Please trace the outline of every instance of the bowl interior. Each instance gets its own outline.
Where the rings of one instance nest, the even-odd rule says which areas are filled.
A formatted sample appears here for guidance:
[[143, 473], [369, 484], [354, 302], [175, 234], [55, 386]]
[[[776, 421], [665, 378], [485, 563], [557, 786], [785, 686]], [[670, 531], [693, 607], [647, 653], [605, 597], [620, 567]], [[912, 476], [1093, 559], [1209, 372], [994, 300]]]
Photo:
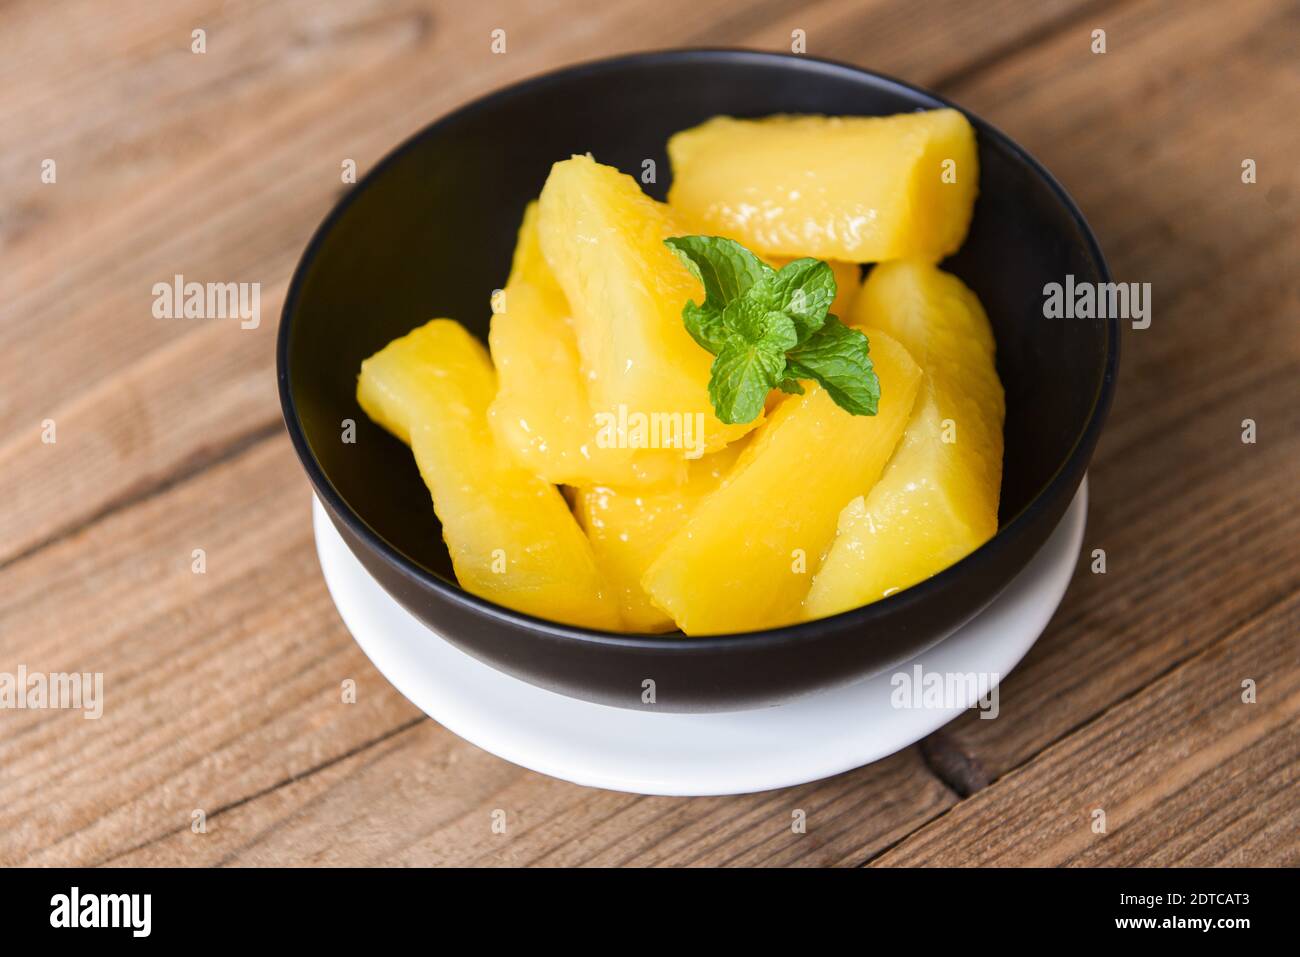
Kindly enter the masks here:
[[[435, 124], [401, 147], [355, 187], [325, 223], [305, 256], [286, 306], [282, 369], [305, 440], [332, 489], [371, 531], [415, 564], [457, 587], [428, 494], [405, 447], [369, 421], [354, 400], [359, 363], [391, 340], [433, 317], [454, 317], [486, 341], [492, 291], [504, 285], [522, 210], [539, 192], [554, 161], [582, 152], [637, 176], [653, 161], [656, 176], [642, 187], [662, 200], [670, 183], [665, 144], [671, 134], [718, 114], [758, 116], [781, 112], [874, 115], [949, 105], [920, 91], [861, 71], [798, 57], [711, 51], [631, 57], [562, 71], [478, 101]], [[1012, 144], [972, 116], [980, 143], [980, 194], [970, 235], [960, 252], [945, 264], [979, 294], [994, 326], [1007, 405], [1001, 523], [1011, 521], [1046, 486], [1083, 434], [1105, 377], [1108, 344], [1105, 323], [1043, 318], [1043, 286], [1072, 273], [1078, 281], [1102, 281], [1102, 268], [1085, 231], [1055, 189]], [[347, 420], [355, 421], [355, 443], [343, 441]]]

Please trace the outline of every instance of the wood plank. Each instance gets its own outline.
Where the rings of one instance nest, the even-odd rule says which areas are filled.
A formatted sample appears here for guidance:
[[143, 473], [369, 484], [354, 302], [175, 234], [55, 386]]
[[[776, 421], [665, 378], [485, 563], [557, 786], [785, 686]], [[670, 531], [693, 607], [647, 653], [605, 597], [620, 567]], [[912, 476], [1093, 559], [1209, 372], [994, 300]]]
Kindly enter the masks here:
[[[1300, 341], [1293, 332], [1300, 277], [1293, 268], [1300, 217], [1300, 171], [1290, 159], [1300, 150], [1300, 128], [1269, 119], [1295, 98], [1293, 59], [1286, 46], [1297, 16], [1296, 4], [1241, 3], [1227, 20], [1212, 6], [1145, 3], [1116, 11], [1104, 20], [1111, 53], [1089, 54], [1086, 33], [1071, 33], [972, 79], [960, 99], [995, 120], [1042, 158], [1074, 194], [1098, 230], [1117, 279], [1153, 284], [1154, 316], [1149, 330], [1125, 330], [1120, 389], [1092, 471], [1092, 502], [1083, 561], [1057, 619], [1003, 689], [1003, 717], [991, 722], [966, 715], [946, 731], [954, 747], [994, 779], [1300, 587], [1300, 521], [1287, 490], [1300, 470], [1300, 425], [1295, 385], [1300, 379]], [[1240, 181], [1240, 160], [1249, 155], [1267, 172], [1253, 187]], [[1093, 548], [1106, 550], [1107, 574], [1089, 573]], [[1241, 443], [1244, 418], [1258, 422], [1258, 444]]]
[[[279, 409], [274, 372], [274, 326], [267, 322], [255, 329], [242, 329], [238, 324], [214, 323], [161, 347], [119, 373], [74, 396], [47, 416], [54, 429], [52, 444], [43, 423], [35, 423], [0, 447], [0, 497], [9, 505], [0, 515], [0, 569], [5, 563], [189, 473], [199, 470], [249, 439], [264, 436], [279, 428], [274, 416]], [[285, 289], [269, 290], [263, 304], [278, 311]]]
[[[105, 715], [94, 721], [72, 712], [8, 711], [0, 744], [0, 862], [8, 864], [171, 863], [480, 863], [601, 861], [613, 857], [662, 862], [718, 862], [749, 857], [806, 863], [856, 863], [900, 838], [956, 800], [912, 752], [819, 785], [742, 799], [641, 801], [635, 797], [590, 791], [524, 771], [479, 751], [423, 717], [372, 669], [338, 621], [312, 553], [306, 489], [286, 440], [275, 437], [9, 566], [0, 600], [0, 660], [24, 663], [30, 672], [103, 672]], [[491, 833], [488, 812], [499, 805], [515, 821], [509, 843]], [[339, 688], [346, 677], [359, 683], [358, 704], [343, 704]], [[807, 811], [808, 833], [790, 833], [791, 810]], [[195, 835], [189, 827], [195, 808], [207, 814], [207, 833]], [[192, 549], [206, 549], [206, 573], [192, 573]]]
[[[520, 773], [423, 723], [367, 666], [336, 621], [316, 574], [296, 469], [280, 441], [239, 449], [276, 422], [269, 331], [153, 321], [146, 290], [169, 275], [268, 283], [264, 315], [272, 316], [300, 245], [337, 191], [337, 157], [353, 156], [363, 168], [420, 122], [478, 91], [546, 66], [709, 29], [719, 14], [692, 2], [678, 11], [582, 11], [590, 30], [568, 43], [574, 5], [512, 10], [507, 27], [526, 39], [506, 58], [488, 58], [479, 42], [496, 19], [462, 10], [429, 21], [418, 4], [361, 5], [320, 22], [299, 6], [217, 8], [192, 2], [155, 21], [143, 5], [124, 7], [106, 29], [76, 34], [74, 47], [40, 45], [46, 27], [35, 6], [13, 8], [4, 36], [7, 63], [40, 77], [44, 97], [3, 96], [0, 111], [11, 131], [41, 127], [50, 103], [65, 104], [64, 121], [50, 137], [17, 136], [4, 171], [29, 175], [47, 154], [58, 157], [60, 181], [50, 188], [27, 175], [6, 175], [0, 236], [7, 260], [0, 341], [11, 357], [0, 383], [4, 490], [19, 507], [5, 513], [2, 650], [37, 670], [104, 670], [111, 707], [98, 723], [60, 714], [10, 713], [0, 756], [0, 860], [32, 863], [95, 862], [188, 830], [192, 808], [247, 816], [284, 800], [284, 783], [323, 780], [369, 752], [418, 733], [475, 756], [488, 782]], [[899, 836], [951, 799], [911, 754], [849, 779], [910, 785], [923, 799], [862, 824], [850, 816], [813, 839], [788, 847], [770, 836], [752, 853], [851, 860]], [[340, 674], [363, 674], [363, 702], [348, 712], [332, 704]], [[207, 26], [210, 48], [202, 60], [183, 51], [189, 28]], [[758, 21], [728, 21], [707, 42], [736, 42]], [[208, 548], [208, 574], [189, 573], [191, 547]], [[39, 444], [39, 417], [55, 418], [59, 442]], [[848, 801], [854, 790], [841, 782], [830, 798]], [[841, 18], [851, 4], [818, 8]], [[939, 71], [944, 59], [934, 50], [927, 66]], [[32, 367], [47, 375], [16, 377]]]
[[[0, 120], [16, 146], [0, 158], [0, 348], [0, 496], [21, 506], [1, 514], [0, 659], [38, 670], [104, 670], [110, 709], [100, 722], [52, 712], [7, 712], [0, 742], [0, 861], [36, 863], [861, 863], [938, 814], [936, 822], [877, 862], [1021, 860], [1010, 840], [989, 842], [977, 825], [1029, 806], [1015, 829], [1031, 859], [1047, 862], [1294, 863], [1295, 661], [1276, 629], [1294, 629], [1298, 530], [1288, 494], [1300, 455], [1294, 396], [1300, 341], [1293, 335], [1299, 130], [1278, 121], [1293, 100], [1295, 5], [1245, 1], [1225, 20], [1210, 6], [1142, 4], [939, 5], [923, 18], [910, 3], [825, 0], [790, 14], [774, 5], [582, 8], [567, 2], [494, 10], [371, 1], [330, 12], [185, 0], [157, 19], [143, 3], [52, 43], [43, 4], [11, 4], [0, 48]], [[960, 720], [929, 747], [950, 749], [993, 783], [959, 806], [912, 750], [863, 771], [781, 794], [699, 801], [630, 798], [555, 783], [487, 756], [418, 716], [364, 661], [327, 602], [311, 550], [304, 484], [276, 428], [269, 328], [291, 264], [337, 189], [337, 156], [355, 156], [363, 169], [408, 132], [467, 96], [551, 65], [637, 46], [734, 42], [782, 46], [793, 26], [808, 29], [810, 49], [936, 84], [1025, 143], [1065, 181], [1097, 227], [1118, 278], [1155, 283], [1153, 328], [1126, 334], [1123, 386], [1095, 465], [1088, 546], [1108, 549], [1108, 575], [1079, 574], [1054, 625], [1004, 688], [999, 721]], [[148, 315], [149, 285], [178, 271], [197, 278], [265, 281], [263, 329], [161, 323]], [[1280, 711], [1230, 712], [1167, 685], [1178, 674], [1205, 685], [1210, 662], [1237, 649], [1284, 694]], [[1095, 795], [1089, 781], [1104, 785], [1112, 833], [1093, 843], [1058, 795]], [[202, 71], [174, 49], [199, 20], [233, 42]], [[60, 156], [60, 185], [43, 188], [33, 174], [52, 143]], [[491, 58], [482, 37], [496, 24], [509, 27], [512, 53]], [[364, 692], [357, 706], [336, 705], [340, 676], [357, 676]], [[1087, 52], [1092, 19], [1109, 31], [1109, 54]], [[809, 834], [789, 834], [790, 807], [809, 808]], [[1260, 184], [1239, 183], [1241, 157], [1259, 160]], [[208, 548], [209, 574], [189, 573], [190, 549]], [[1261, 423], [1257, 446], [1238, 441], [1243, 416]], [[39, 420], [56, 418], [60, 443], [39, 444]], [[188, 831], [194, 806], [212, 814], [208, 835]], [[486, 825], [495, 806], [511, 815], [504, 839]], [[84, 24], [84, 4], [59, 9]]]
[[[143, 354], [195, 329], [199, 322], [161, 322], [150, 315], [152, 284], [178, 273], [200, 280], [283, 282], [310, 232], [340, 188], [341, 159], [353, 157], [363, 169], [378, 156], [352, 137], [355, 126], [368, 127], [385, 144], [394, 143], [417, 122], [409, 98], [395, 97], [391, 108], [377, 108], [396, 92], [382, 78], [423, 63], [426, 83], [438, 48], [429, 40], [400, 56], [385, 42], [369, 56], [343, 42], [300, 49], [293, 8], [257, 4], [261, 17], [245, 25], [260, 40], [225, 48], [214, 34], [209, 52], [176, 61], [175, 37], [156, 37], [150, 53], [134, 50], [122, 83], [135, 87], [175, 88], [174, 77], [186, 78], [173, 109], [136, 101], [124, 89], [114, 114], [126, 120], [119, 136], [135, 136], [99, 147], [95, 126], [78, 133], [84, 139], [65, 145], [64, 174], [54, 187], [34, 182], [18, 197], [6, 196], [6, 207], [39, 204], [28, 218], [40, 222], [7, 241], [13, 264], [6, 277], [15, 293], [4, 298], [0, 340], [17, 362], [6, 366], [6, 377], [36, 361], [62, 374], [20, 389], [16, 378], [3, 382], [0, 419], [26, 424], [68, 395], [120, 370]], [[108, 198], [102, 207], [83, 210], [72, 187], [80, 174]], [[448, 103], [470, 91], [454, 76], [438, 90]], [[232, 72], [255, 82], [256, 98], [234, 96], [243, 84], [223, 82]], [[271, 65], [310, 59], [315, 48], [314, 69], [280, 72]], [[152, 172], [129, 160], [134, 153], [155, 159], [164, 168]], [[112, 177], [125, 165], [144, 180], [119, 184]], [[357, 88], [369, 90], [371, 100], [358, 102]], [[485, 63], [484, 80], [491, 83], [495, 72]], [[483, 24], [467, 13], [466, 27]], [[208, 85], [228, 93], [214, 97]], [[189, 80], [196, 71], [208, 81]]]
[[[1300, 630], [1300, 595], [1293, 594], [1039, 756], [1029, 767], [1010, 774], [962, 803], [872, 862], [879, 866], [955, 865], [960, 866], [1295, 866], [1300, 863], [1300, 803], [1295, 800], [1300, 754], [1300, 659], [1294, 641]], [[1243, 682], [1254, 681], [1256, 702], [1243, 702]]]
[[[36, 79], [0, 85], [0, 116], [15, 143], [0, 159], [0, 246], [6, 259], [0, 308], [0, 347], [10, 359], [0, 369], [0, 495], [20, 505], [0, 520], [0, 564], [219, 453], [222, 448], [273, 426], [278, 417], [272, 384], [274, 326], [289, 273], [308, 236], [340, 190], [339, 162], [349, 156], [364, 170], [411, 131], [472, 95], [552, 66], [644, 46], [697, 43], [789, 46], [790, 29], [806, 30], [810, 53], [837, 56], [930, 82], [1083, 6], [1082, 0], [1051, 0], [1018, 17], [1005, 2], [977, 14], [966, 4], [945, 1], [934, 12], [957, 31], [926, 31], [924, 44], [897, 42], [916, 22], [911, 4], [897, 0], [823, 2], [790, 13], [673, 1], [673, 9], [614, 6], [578, 12], [574, 3], [485, 8], [374, 0], [326, 10], [314, 3], [216, 5], [208, 0], [189, 0], [154, 18], [154, 4], [128, 3], [102, 30], [80, 5], [68, 6], [73, 42], [50, 45], [41, 6], [17, 6], [0, 41], [3, 58]], [[261, 327], [153, 319], [151, 288], [179, 273], [192, 280], [262, 282]], [[492, 56], [485, 38], [495, 25], [508, 29], [508, 55]], [[207, 54], [189, 53], [189, 33], [199, 23], [210, 32]], [[44, 420], [53, 419], [68, 446], [41, 447]], [[45, 156], [60, 163], [57, 184], [41, 184], [38, 173]], [[64, 120], [51, 131], [44, 115], [57, 102]], [[213, 408], [201, 409], [199, 388], [210, 392]]]
[[[175, 833], [112, 862], [132, 866], [248, 865], [501, 866], [734, 866], [762, 864], [833, 866], [862, 862], [950, 806], [956, 800], [924, 767], [913, 748], [867, 768], [814, 784], [764, 794], [714, 798], [646, 797], [574, 786], [501, 762], [426, 721], [316, 774], [225, 812], [211, 822], [208, 834]], [[804, 811], [807, 832], [792, 831], [793, 813]], [[493, 831], [493, 813], [505, 813], [505, 833]]]
[[841, 0], [794, 4], [771, 1], [757, 4], [726, 4], [700, 32], [679, 36], [674, 43], [685, 46], [735, 43], [779, 51], [790, 51], [793, 30], [803, 30], [808, 54], [852, 63], [933, 88], [941, 88], [985, 62], [1009, 55], [1053, 31], [1112, 7], [1112, 0], [1044, 0], [1037, 2], [998, 0], [977, 4], [955, 0], [940, 0], [926, 4]]
[[[105, 713], [96, 721], [72, 711], [5, 710], [0, 716], [0, 863], [93, 863], [144, 840], [189, 827], [193, 809], [215, 812], [308, 772], [419, 718], [419, 713], [374, 672], [340, 622], [325, 592], [311, 542], [309, 495], [287, 441], [276, 437], [6, 568], [0, 590], [0, 658], [6, 671], [103, 673]], [[340, 684], [349, 677], [358, 683], [357, 704], [343, 704]], [[206, 573], [192, 572], [195, 548], [206, 550]]]

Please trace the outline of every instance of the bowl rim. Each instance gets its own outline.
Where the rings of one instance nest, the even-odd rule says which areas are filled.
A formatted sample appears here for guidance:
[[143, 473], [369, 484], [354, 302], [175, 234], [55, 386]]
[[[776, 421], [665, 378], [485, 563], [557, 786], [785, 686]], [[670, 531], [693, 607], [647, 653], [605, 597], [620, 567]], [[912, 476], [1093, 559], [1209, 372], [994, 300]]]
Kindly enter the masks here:
[[868, 628], [874, 620], [892, 615], [940, 593], [959, 576], [977, 574], [1030, 525], [1047, 500], [1082, 473], [1079, 464], [1090, 456], [1111, 406], [1118, 373], [1120, 329], [1118, 317], [1108, 317], [1104, 371], [1084, 427], [1054, 473], [1025, 506], [976, 550], [934, 575], [886, 598], [828, 617], [768, 629], [685, 638], [680, 631], [652, 634], [615, 632], [561, 623], [517, 611], [473, 594], [421, 566], [392, 545], [351, 508], [334, 487], [309, 445], [289, 383], [289, 346], [304, 280], [328, 234], [355, 200], [392, 165], [451, 122], [537, 89], [634, 65], [693, 63], [735, 64], [756, 63], [816, 73], [866, 78], [875, 86], [925, 98], [963, 113], [979, 132], [1016, 157], [1048, 187], [1076, 225], [1104, 283], [1113, 279], [1095, 234], [1070, 194], [1034, 156], [992, 124], [935, 92], [879, 72], [830, 59], [773, 51], [720, 47], [689, 47], [635, 52], [574, 63], [521, 79], [465, 103], [416, 131], [380, 159], [330, 210], [312, 235], [293, 272], [282, 307], [276, 346], [277, 380], [282, 412], [293, 447], [314, 489], [330, 513], [404, 578], [493, 623], [512, 627], [551, 639], [586, 645], [671, 654], [744, 651], [801, 642], [848, 629]]

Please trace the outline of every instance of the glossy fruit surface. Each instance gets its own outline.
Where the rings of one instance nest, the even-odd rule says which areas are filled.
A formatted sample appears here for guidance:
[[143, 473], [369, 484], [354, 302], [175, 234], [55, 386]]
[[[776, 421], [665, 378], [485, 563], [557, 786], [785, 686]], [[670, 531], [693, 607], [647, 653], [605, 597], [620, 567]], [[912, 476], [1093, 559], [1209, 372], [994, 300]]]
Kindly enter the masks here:
[[1003, 454], [1004, 394], [995, 367], [994, 339], [989, 321], [976, 295], [956, 277], [922, 261], [898, 261], [877, 265], [865, 283], [851, 319], [884, 330], [903, 344], [925, 371], [912, 416], [897, 450], [875, 487], [846, 506], [840, 517], [835, 542], [813, 581], [804, 609], [807, 618], [822, 617], [873, 602], [933, 575], [967, 555], [997, 533]]
[[960, 248], [970, 224], [979, 176], [974, 130], [963, 114], [950, 108], [880, 117], [775, 116], [751, 121], [719, 116], [671, 137], [668, 148], [674, 175], [668, 203], [698, 231], [731, 236], [760, 254], [795, 257], [803, 255], [858, 263], [921, 255], [936, 261]]
[[486, 349], [457, 322], [437, 318], [393, 342], [362, 363], [356, 398], [368, 415], [411, 446], [420, 474], [431, 493], [457, 579], [467, 591], [513, 609], [571, 624], [618, 629], [617, 606], [598, 573], [590, 545], [557, 489], [523, 469], [496, 443], [487, 424], [487, 408], [496, 391], [496, 379]]
[[628, 631], [650, 633], [669, 631], [676, 627], [671, 618], [651, 601], [640, 581], [668, 540], [684, 524], [700, 502], [717, 489], [731, 469], [748, 439], [744, 439], [690, 463], [687, 477], [680, 485], [646, 489], [634, 489], [598, 486], [578, 490], [574, 509], [591, 541], [598, 565], [619, 599], [624, 626]]
[[[439, 523], [407, 448], [356, 408], [357, 369], [361, 361], [433, 316], [457, 316], [485, 343], [490, 317], [485, 298], [506, 279], [522, 212], [540, 190], [557, 158], [586, 150], [623, 169], [639, 172], [646, 157], [658, 161], [659, 180], [642, 188], [661, 199], [669, 183], [663, 145], [669, 136], [718, 114], [886, 114], [947, 106], [940, 98], [886, 77], [810, 57], [746, 51], [688, 50], [637, 55], [573, 66], [495, 93], [440, 119], [375, 165], [342, 199], [309, 243], [286, 295], [276, 359], [288, 436], [331, 520], [376, 580], [437, 635], [503, 672], [553, 691], [613, 706], [644, 709], [643, 680], [656, 676], [659, 712], [725, 711], [766, 706], [861, 679], [927, 649], [989, 602], [1042, 546], [1066, 509], [1092, 455], [1116, 386], [1120, 333], [1118, 319], [1044, 323], [1025, 295], [1068, 273], [1091, 284], [1112, 280], [1094, 236], [1060, 185], [1020, 147], [977, 118], [981, 196], [966, 244], [945, 266], [978, 293], [998, 336], [999, 372], [1008, 394], [1000, 532], [965, 560], [895, 596], [839, 616], [771, 631], [685, 640], [672, 635], [642, 637], [563, 626], [524, 615], [468, 592], [457, 584]], [[356, 445], [339, 442], [340, 421], [356, 420]]]
[[648, 197], [633, 178], [583, 155], [554, 164], [539, 199], [539, 232], [542, 251], [571, 308], [578, 351], [590, 401], [597, 414], [657, 416], [702, 427], [705, 451], [715, 451], [754, 428], [758, 422], [726, 426], [716, 418], [706, 389], [713, 357], [690, 337], [682, 321], [682, 308], [688, 300], [703, 301], [703, 289], [662, 240], [689, 232], [664, 205]]
[[785, 396], [743, 452], [720, 489], [707, 497], [674, 535], [643, 578], [643, 586], [657, 605], [666, 610], [688, 636], [776, 627], [797, 620], [814, 571], [835, 535], [837, 517], [846, 502], [872, 487], [904, 431], [921, 378], [921, 370], [901, 345], [879, 331], [867, 329], [881, 394], [877, 416], [854, 416], [837, 406], [818, 385], [804, 381], [805, 394]]
[[583, 486], [605, 483], [627, 488], [684, 479], [687, 465], [682, 450], [632, 448], [626, 433], [602, 429], [588, 396], [568, 302], [543, 258], [537, 232], [537, 203], [529, 203], [520, 229], [509, 278], [495, 306], [488, 340], [500, 388], [487, 413], [495, 435], [522, 466], [552, 483]]

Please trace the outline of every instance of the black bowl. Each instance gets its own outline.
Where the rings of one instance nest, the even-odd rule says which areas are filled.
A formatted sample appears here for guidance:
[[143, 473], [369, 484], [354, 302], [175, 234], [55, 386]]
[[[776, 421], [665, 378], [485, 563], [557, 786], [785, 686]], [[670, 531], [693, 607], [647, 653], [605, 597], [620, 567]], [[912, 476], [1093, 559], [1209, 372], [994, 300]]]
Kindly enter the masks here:
[[[503, 285], [522, 208], [537, 195], [554, 161], [590, 151], [601, 161], [638, 174], [652, 158], [660, 175], [648, 191], [663, 199], [670, 174], [665, 149], [668, 136], [717, 114], [760, 116], [775, 113], [884, 114], [953, 105], [918, 88], [856, 68], [801, 56], [730, 50], [689, 50], [634, 55], [567, 68], [510, 87], [457, 110], [399, 146], [341, 200], [312, 238], [290, 284], [279, 331], [278, 376], [287, 429], [316, 493], [350, 549], [395, 599], [449, 642], [499, 670], [560, 693], [615, 706], [642, 708], [643, 681], [654, 679], [658, 711], [720, 711], [762, 706], [879, 673], [934, 644], [986, 606], [1031, 558], [1060, 520], [1084, 473], [1111, 400], [1117, 368], [1118, 321], [1044, 319], [1043, 287], [1048, 282], [1110, 280], [1098, 244], [1072, 200], [1041, 166], [1008, 138], [975, 116], [982, 179], [973, 224], [963, 249], [945, 264], [977, 291], [994, 325], [1007, 406], [1000, 530], [991, 541], [941, 574], [886, 599], [828, 619], [760, 632], [686, 639], [680, 635], [634, 636], [571, 627], [521, 614], [467, 593], [456, 584], [432, 504], [407, 448], [368, 421], [353, 398], [359, 363], [385, 344], [435, 316], [452, 316], [486, 339], [490, 291]], [[355, 420], [355, 444], [341, 441], [345, 420]]]

